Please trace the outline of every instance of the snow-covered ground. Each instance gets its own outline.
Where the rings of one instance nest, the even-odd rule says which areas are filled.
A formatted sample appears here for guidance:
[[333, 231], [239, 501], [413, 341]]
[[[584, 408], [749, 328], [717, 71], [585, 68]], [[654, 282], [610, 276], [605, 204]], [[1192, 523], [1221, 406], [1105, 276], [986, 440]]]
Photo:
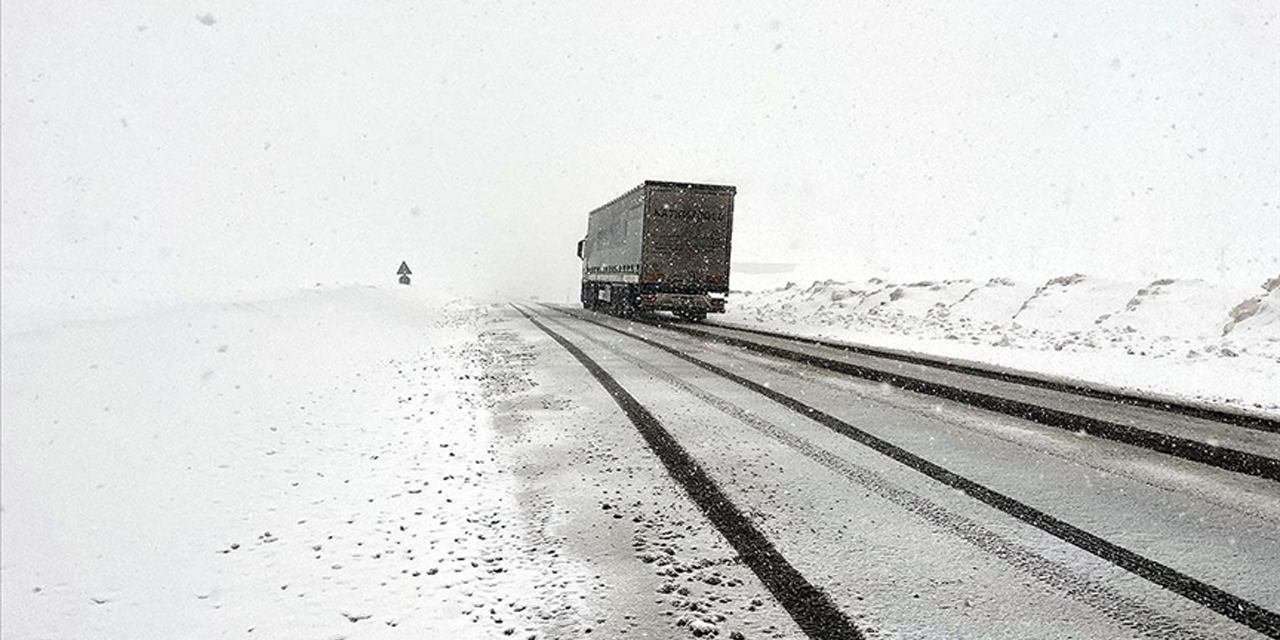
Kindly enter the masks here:
[[555, 638], [688, 635], [693, 629], [743, 629], [752, 637], [795, 637], [794, 625], [657, 464], [619, 465], [648, 454], [633, 430], [600, 430], [601, 421], [625, 418], [570, 356], [507, 308], [424, 295], [418, 288], [328, 287], [220, 303], [149, 305], [143, 313], [39, 324], [40, 314], [24, 314], [26, 327], [5, 334], [0, 365], [0, 616], [3, 638], [392, 637]]
[[[0, 372], [0, 606], [4, 638], [271, 637], [547, 637], [687, 636], [695, 630], [790, 638], [799, 630], [655, 462], [627, 465], [650, 455], [634, 431], [598, 428], [623, 416], [570, 356], [508, 310], [414, 287], [324, 286], [219, 302], [24, 309], [7, 299]], [[1140, 285], [1071, 276], [1033, 285], [1006, 280], [901, 284], [820, 282], [732, 296], [728, 322], [906, 349], [1276, 411], [1280, 375], [1280, 287], [1230, 291], [1192, 280]]]
[[[599, 428], [625, 418], [570, 356], [508, 309], [409, 287], [329, 286], [218, 302], [142, 305], [133, 312], [11, 314], [0, 355], [0, 606], [4, 638], [271, 637], [474, 637], [563, 638], [745, 633], [746, 637], [795, 637], [796, 626], [654, 461], [634, 430]], [[850, 285], [831, 282], [734, 296], [729, 321], [930, 352], [1204, 398], [1231, 397], [1273, 409], [1277, 362], [1277, 290], [1226, 291], [1195, 282], [1160, 282], [1143, 287], [1074, 276], [1030, 287], [1009, 281]]]
[[965, 279], [899, 283], [876, 279], [860, 282], [817, 281], [808, 286], [789, 285], [733, 293], [723, 323], [921, 353], [988, 364], [1055, 377], [1273, 414], [1280, 411], [1280, 276], [1250, 289], [1226, 287], [1197, 280], [1162, 279], [1151, 282], [1128, 282], [1077, 274], [1035, 283], [1002, 277], [979, 282]]
[[[129, 317], [49, 326], [5, 335], [3, 354], [3, 528], [2, 600], [5, 637], [203, 637], [251, 631], [264, 637], [326, 637], [377, 624], [382, 635], [395, 629], [451, 631], [469, 604], [442, 596], [443, 585], [468, 593], [484, 590], [491, 560], [505, 543], [502, 526], [512, 518], [502, 492], [479, 487], [491, 458], [473, 406], [477, 390], [461, 351], [474, 339], [464, 313], [404, 292], [351, 288], [302, 292], [276, 299], [182, 306]], [[492, 522], [490, 539], [465, 522], [480, 518]], [[518, 589], [484, 595], [514, 602]]]

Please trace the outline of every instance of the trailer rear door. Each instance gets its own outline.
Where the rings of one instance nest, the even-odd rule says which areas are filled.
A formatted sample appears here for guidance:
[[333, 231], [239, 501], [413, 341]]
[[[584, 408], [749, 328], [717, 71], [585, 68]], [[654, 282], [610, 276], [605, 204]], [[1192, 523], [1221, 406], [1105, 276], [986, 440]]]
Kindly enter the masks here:
[[734, 190], [730, 187], [649, 183], [645, 200], [644, 236], [645, 246], [641, 281], [647, 283], [662, 283], [668, 288], [695, 291], [728, 292]]

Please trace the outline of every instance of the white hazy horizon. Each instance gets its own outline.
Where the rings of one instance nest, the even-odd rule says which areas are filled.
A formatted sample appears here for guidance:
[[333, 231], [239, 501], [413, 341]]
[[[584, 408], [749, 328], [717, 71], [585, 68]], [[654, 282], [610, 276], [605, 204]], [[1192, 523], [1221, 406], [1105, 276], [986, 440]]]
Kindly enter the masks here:
[[797, 264], [797, 271], [837, 278], [1044, 277], [1079, 272], [1129, 279], [1168, 277], [1255, 284], [1280, 274], [1280, 23], [1275, 2], [1026, 5], [1010, 1], [974, 5], [902, 7], [830, 1], [797, 8], [778, 2], [735, 2], [732, 10], [668, 1], [588, 7], [575, 3], [330, 3], [302, 8], [244, 2], [99, 4], [2, 2], [0, 49], [0, 229], [6, 312], [92, 303], [91, 288], [101, 297], [160, 299], [336, 282], [392, 282], [401, 259], [414, 268], [416, 284], [461, 293], [572, 297], [579, 272], [573, 246], [585, 231], [586, 212], [648, 178], [736, 184], [735, 262]]

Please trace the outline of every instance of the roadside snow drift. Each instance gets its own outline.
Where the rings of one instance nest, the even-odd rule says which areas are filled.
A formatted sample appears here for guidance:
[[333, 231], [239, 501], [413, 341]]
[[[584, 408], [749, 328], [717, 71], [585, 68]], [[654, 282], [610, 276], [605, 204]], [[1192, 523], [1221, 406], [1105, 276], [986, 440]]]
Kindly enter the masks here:
[[896, 283], [873, 279], [862, 283], [820, 280], [805, 288], [790, 284], [781, 288], [733, 293], [723, 323], [909, 351], [1000, 366], [1053, 377], [1280, 414], [1280, 277], [1253, 289], [1224, 287], [1197, 280], [1162, 279], [1147, 283], [1132, 283], [1076, 274], [1033, 284], [1000, 277], [986, 281], [950, 280]]

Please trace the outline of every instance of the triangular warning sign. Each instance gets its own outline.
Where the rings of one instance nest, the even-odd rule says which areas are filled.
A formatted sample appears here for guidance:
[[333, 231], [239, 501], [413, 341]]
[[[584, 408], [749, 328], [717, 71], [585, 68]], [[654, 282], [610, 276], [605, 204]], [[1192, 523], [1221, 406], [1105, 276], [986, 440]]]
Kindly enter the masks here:
[[397, 275], [411, 275], [412, 273], [406, 262], [402, 261], [398, 271], [397, 270]]

